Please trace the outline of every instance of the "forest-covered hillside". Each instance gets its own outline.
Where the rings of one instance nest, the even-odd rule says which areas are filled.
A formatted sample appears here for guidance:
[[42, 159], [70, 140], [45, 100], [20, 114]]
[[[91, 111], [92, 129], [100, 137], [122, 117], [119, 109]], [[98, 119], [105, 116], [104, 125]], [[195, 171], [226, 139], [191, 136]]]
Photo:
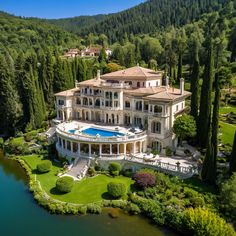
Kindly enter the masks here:
[[209, 13], [213, 11], [217, 11], [229, 0], [202, 0], [198, 1], [194, 0], [148, 0], [146, 2], [122, 12], [114, 14], [108, 15], [101, 20], [100, 18], [97, 23], [95, 18], [85, 18], [89, 25], [81, 24], [81, 18], [77, 18], [78, 22], [75, 23], [76, 18], [54, 21], [52, 22], [66, 29], [68, 29], [82, 36], [88, 35], [90, 33], [107, 35], [111, 42], [114, 42], [123, 38], [124, 34], [144, 34], [156, 32], [158, 30], [163, 30], [171, 25], [177, 27], [182, 26], [195, 20], [200, 18], [205, 13]]
[[26, 52], [30, 49], [48, 48], [48, 47], [61, 49], [76, 46], [78, 42], [78, 37], [54, 25], [35, 19], [29, 19], [17, 17], [0, 11], [0, 50], [4, 50], [4, 48], [10, 51], [14, 56], [20, 52]]
[[99, 22], [100, 22], [108, 17], [108, 15], [98, 14], [100, 15], [90, 16], [81, 16], [70, 18], [55, 19], [49, 20], [44, 20], [46, 21], [53, 24], [63, 28], [64, 29], [70, 32], [76, 33], [80, 33], [80, 31], [82, 28], [89, 27]]

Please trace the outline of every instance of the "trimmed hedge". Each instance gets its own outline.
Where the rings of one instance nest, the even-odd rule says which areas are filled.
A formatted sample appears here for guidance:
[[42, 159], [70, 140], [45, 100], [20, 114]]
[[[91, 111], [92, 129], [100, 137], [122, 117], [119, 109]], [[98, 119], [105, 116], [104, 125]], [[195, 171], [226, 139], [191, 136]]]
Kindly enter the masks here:
[[51, 169], [52, 164], [51, 161], [47, 160], [46, 160], [41, 163], [37, 165], [37, 168], [38, 172], [42, 173], [46, 173], [50, 171]]
[[113, 163], [110, 163], [108, 169], [109, 169], [109, 173], [112, 175], [116, 175], [115, 176], [119, 175], [120, 172], [122, 168], [120, 164], [115, 162], [111, 162]]
[[67, 193], [71, 192], [72, 188], [73, 188], [74, 182], [73, 178], [68, 176], [66, 176], [59, 178], [56, 182], [56, 188], [59, 192], [63, 193]]
[[111, 196], [115, 198], [119, 198], [125, 194], [126, 192], [126, 187], [124, 183], [122, 183], [110, 182], [109, 184], [108, 182], [107, 188], [108, 192]]

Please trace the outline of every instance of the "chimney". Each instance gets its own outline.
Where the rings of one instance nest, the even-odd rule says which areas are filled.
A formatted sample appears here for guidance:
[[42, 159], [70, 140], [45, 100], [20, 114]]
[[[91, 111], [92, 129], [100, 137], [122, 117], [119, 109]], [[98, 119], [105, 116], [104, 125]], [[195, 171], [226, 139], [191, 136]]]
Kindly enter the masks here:
[[184, 79], [182, 78], [180, 78], [180, 94], [183, 95], [184, 93]]
[[97, 70], [97, 80], [100, 80], [100, 70]]

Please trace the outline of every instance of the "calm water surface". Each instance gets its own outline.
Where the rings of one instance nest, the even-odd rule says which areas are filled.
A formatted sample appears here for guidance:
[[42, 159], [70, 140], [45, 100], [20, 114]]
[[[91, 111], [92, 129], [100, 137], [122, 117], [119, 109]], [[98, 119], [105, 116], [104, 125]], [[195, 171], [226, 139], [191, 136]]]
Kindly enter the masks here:
[[45, 210], [37, 205], [27, 187], [27, 180], [23, 170], [16, 162], [6, 159], [0, 153], [0, 185], [1, 189], [0, 194], [1, 198], [0, 203], [0, 228], [2, 236], [52, 236], [64, 236], [68, 235], [72, 236], [76, 235], [85, 236], [133, 236], [175, 236], [177, 235], [165, 229], [161, 229], [151, 224], [144, 218], [137, 216], [129, 216], [122, 213], [118, 219], [111, 219], [105, 211], [100, 215], [74, 216], [51, 215]]

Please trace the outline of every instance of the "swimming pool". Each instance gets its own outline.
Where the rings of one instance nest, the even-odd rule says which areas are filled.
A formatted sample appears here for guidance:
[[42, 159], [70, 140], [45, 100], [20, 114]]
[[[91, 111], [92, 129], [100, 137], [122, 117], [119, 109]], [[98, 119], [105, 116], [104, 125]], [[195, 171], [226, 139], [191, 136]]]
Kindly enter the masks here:
[[92, 136], [96, 136], [99, 135], [103, 137], [113, 137], [124, 136], [124, 134], [114, 131], [103, 130], [96, 128], [87, 128], [87, 129], [80, 131], [84, 134]]
[[74, 130], [68, 130], [69, 133], [74, 134], [76, 130], [72, 129]]

